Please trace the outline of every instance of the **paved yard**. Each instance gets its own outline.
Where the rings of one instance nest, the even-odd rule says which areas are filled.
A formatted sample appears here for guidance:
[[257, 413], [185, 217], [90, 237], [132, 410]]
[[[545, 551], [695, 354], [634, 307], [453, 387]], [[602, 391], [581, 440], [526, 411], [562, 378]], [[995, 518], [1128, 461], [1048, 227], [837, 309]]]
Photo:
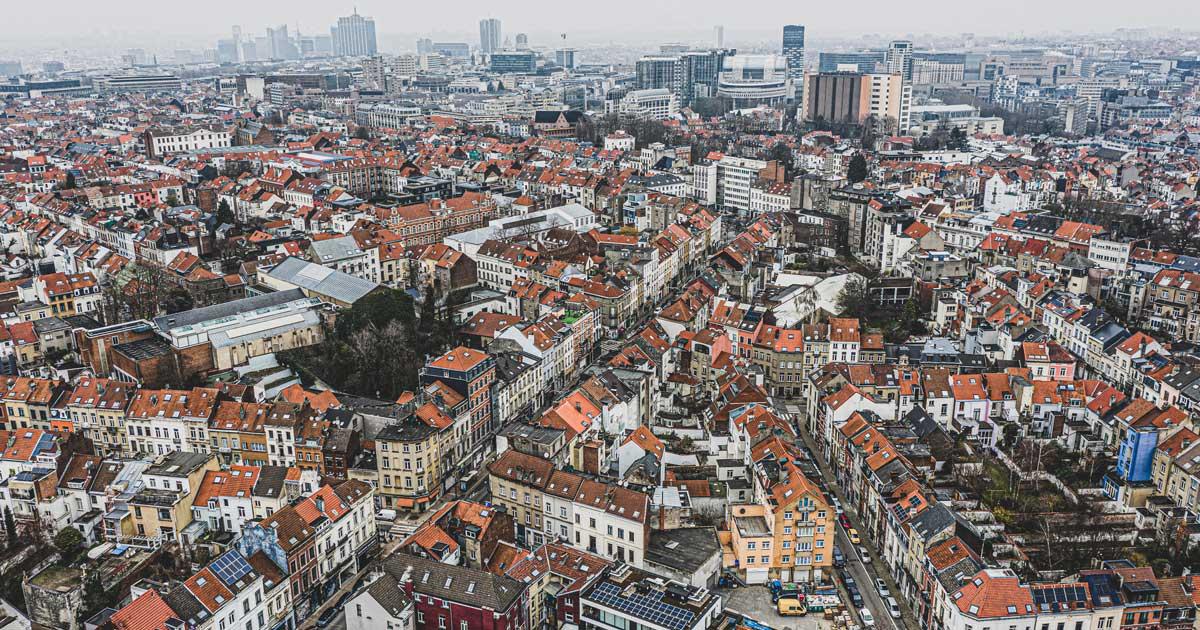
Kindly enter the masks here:
[[778, 630], [826, 630], [833, 627], [833, 623], [824, 619], [821, 613], [813, 613], [806, 616], [797, 616], [785, 617], [778, 614], [776, 606], [772, 601], [769, 589], [764, 586], [749, 586], [733, 589], [718, 589], [718, 593], [724, 598], [724, 608], [753, 618], [762, 623]]

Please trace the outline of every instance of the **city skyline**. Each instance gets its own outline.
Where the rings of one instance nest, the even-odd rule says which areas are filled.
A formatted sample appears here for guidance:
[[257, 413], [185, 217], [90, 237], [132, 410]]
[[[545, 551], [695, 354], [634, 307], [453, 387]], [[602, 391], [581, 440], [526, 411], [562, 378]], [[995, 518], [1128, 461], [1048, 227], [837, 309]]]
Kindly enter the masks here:
[[[583, 40], [601, 34], [615, 42], [635, 39], [660, 32], [693, 33], [696, 39], [712, 39], [714, 23], [721, 22], [727, 41], [758, 37], [784, 22], [806, 24], [812, 37], [870, 34], [895, 37], [911, 33], [955, 34], [969, 31], [982, 36], [1030, 34], [1043, 31], [1102, 32], [1123, 28], [1176, 29], [1180, 24], [1200, 23], [1200, 8], [1193, 4], [1163, 1], [1142, 3], [1135, 23], [1089, 4], [1085, 13], [1081, 2], [1038, 4], [1022, 1], [1001, 12], [939, 0], [916, 16], [899, 5], [869, 0], [847, 21], [839, 8], [805, 7], [802, 11], [781, 2], [767, 2], [760, 11], [723, 14], [715, 4], [709, 12], [704, 7], [671, 2], [646, 5], [620, 0], [596, 15], [581, 12], [577, 15], [543, 11], [549, 3], [539, 2], [508, 6], [497, 15], [493, 5], [473, 1], [462, 3], [453, 19], [418, 6], [402, 8], [382, 2], [364, 2], [352, 7], [301, 2], [288, 5], [288, 26], [301, 32], [326, 32], [337, 16], [355, 11], [375, 18], [380, 35], [391, 36], [428, 33], [477, 34], [478, 20], [488, 16], [500, 19], [511, 33], [524, 32], [532, 36], [568, 32]], [[68, 0], [51, 13], [35, 5], [21, 4], [6, 8], [9, 27], [0, 30], [7, 42], [50, 42], [75, 38], [168, 37], [183, 41], [227, 34], [230, 22], [240, 23], [253, 32], [254, 26], [279, 23], [278, 7], [271, 5], [248, 5], [221, 0], [211, 3], [211, 10], [188, 18], [187, 25], [179, 24], [147, 0], [128, 0], [99, 4]], [[1040, 20], [1032, 24], [1023, 18], [1035, 9]], [[622, 17], [632, 12], [641, 17], [633, 25]], [[129, 43], [113, 39], [115, 46]]]

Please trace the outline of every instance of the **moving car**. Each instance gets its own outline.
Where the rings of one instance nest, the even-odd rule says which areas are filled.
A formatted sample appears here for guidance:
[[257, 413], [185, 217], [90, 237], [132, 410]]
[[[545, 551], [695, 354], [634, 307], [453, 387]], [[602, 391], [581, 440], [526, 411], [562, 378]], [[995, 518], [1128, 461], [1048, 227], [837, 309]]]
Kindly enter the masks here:
[[807, 610], [803, 602], [796, 598], [793, 597], [789, 598], [782, 598], [777, 601], [777, 611], [780, 616], [802, 616], [807, 614]]
[[861, 544], [861, 540], [860, 536], [858, 532], [855, 528], [847, 528], [847, 534], [851, 543], [855, 545]]
[[864, 607], [859, 609], [859, 613], [864, 627], [875, 627], [875, 621], [872, 614], [867, 608]]
[[880, 578], [876, 578], [875, 582], [877, 590], [881, 598], [886, 599], [890, 597], [890, 592], [884, 580]]

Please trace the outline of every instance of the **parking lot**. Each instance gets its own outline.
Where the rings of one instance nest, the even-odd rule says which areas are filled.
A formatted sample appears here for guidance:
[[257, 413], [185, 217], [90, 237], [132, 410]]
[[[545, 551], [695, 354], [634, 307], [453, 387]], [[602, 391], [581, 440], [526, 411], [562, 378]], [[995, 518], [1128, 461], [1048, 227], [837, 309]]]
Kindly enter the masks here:
[[785, 617], [778, 614], [776, 606], [772, 601], [769, 589], [764, 586], [749, 586], [733, 589], [718, 589], [724, 600], [725, 609], [734, 611], [750, 617], [777, 630], [823, 630], [833, 627], [833, 622], [824, 620], [822, 614], [814, 613], [805, 616], [795, 616]]

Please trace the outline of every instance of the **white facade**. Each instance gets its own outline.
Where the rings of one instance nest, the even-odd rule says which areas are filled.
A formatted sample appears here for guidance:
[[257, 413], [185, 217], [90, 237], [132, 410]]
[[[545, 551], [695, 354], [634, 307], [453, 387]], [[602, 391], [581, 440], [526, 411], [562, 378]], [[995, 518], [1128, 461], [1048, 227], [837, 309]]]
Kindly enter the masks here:
[[231, 135], [228, 131], [203, 128], [160, 135], [152, 131], [149, 135], [150, 144], [147, 148], [151, 154], [157, 156], [165, 154], [231, 146]]

